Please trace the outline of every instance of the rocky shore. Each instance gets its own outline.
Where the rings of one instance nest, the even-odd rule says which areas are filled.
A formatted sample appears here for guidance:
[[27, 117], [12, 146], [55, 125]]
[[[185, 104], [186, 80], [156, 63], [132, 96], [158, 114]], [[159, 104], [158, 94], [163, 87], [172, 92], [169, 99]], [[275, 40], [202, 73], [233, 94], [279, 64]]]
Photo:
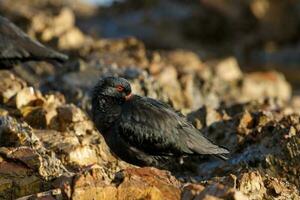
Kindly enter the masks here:
[[[86, 200], [92, 199], [111, 200], [136, 199], [197, 200], [203, 199], [207, 200], [230, 199], [238, 200], [251, 199], [300, 199], [300, 98], [292, 94], [292, 88], [281, 72], [271, 71], [243, 73], [236, 58], [232, 56], [211, 61], [203, 61], [195, 52], [183, 50], [159, 50], [147, 49], [143, 42], [133, 37], [118, 39], [105, 39], [86, 35], [76, 24], [76, 7], [59, 7], [25, 3], [13, 11], [9, 9], [9, 3], [2, 3], [1, 8], [12, 20], [26, 25], [26, 30], [31, 36], [68, 54], [71, 58], [64, 66], [59, 67], [43, 62], [31, 62], [18, 65], [12, 71], [0, 70], [0, 199], [63, 199]], [[90, 93], [93, 86], [100, 77], [108, 74], [118, 75], [129, 79], [135, 93], [156, 98], [171, 104], [174, 108], [184, 113], [191, 122], [211, 140], [229, 149], [231, 153], [228, 162], [206, 157], [187, 159], [185, 168], [172, 172], [149, 167], [140, 168], [126, 163], [118, 159], [112, 154], [90, 118]], [[91, 7], [81, 6], [81, 14], [95, 12]]]

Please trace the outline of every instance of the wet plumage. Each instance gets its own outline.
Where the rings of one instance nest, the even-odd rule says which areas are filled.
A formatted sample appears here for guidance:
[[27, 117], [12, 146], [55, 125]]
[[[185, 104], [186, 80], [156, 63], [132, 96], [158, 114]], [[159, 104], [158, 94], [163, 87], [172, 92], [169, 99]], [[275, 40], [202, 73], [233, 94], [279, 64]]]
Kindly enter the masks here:
[[32, 60], [37, 61], [43, 61], [41, 60], [50, 61], [55, 61], [62, 62], [67, 60], [68, 56], [58, 52], [46, 47], [37, 41], [32, 39], [25, 33], [19, 28], [7, 19], [0, 16], [0, 69], [7, 68], [11, 68], [15, 63]]
[[159, 166], [162, 162], [171, 158], [188, 155], [203, 154], [207, 154], [220, 155], [230, 153], [225, 149], [217, 146], [202, 135], [193, 125], [188, 122], [184, 116], [174, 111], [169, 105], [153, 99], [136, 95], [131, 95], [131, 90], [129, 82], [122, 78], [108, 77], [99, 81], [93, 92], [92, 105], [93, 119], [99, 131], [103, 134], [106, 141], [113, 152], [122, 159], [132, 164], [152, 166]]

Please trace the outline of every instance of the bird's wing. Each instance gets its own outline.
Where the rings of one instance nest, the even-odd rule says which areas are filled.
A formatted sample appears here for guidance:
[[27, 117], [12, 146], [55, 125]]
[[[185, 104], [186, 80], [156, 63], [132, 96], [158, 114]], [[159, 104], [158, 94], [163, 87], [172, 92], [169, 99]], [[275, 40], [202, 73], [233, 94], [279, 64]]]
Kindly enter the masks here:
[[[158, 154], [162, 154], [166, 155], [171, 154], [191, 154], [195, 153], [204, 154], [211, 154], [220, 153], [215, 149], [222, 149], [212, 143], [208, 140], [196, 129], [190, 124], [186, 120], [183, 116], [179, 115], [169, 106], [163, 103], [153, 99], [135, 96], [132, 100], [125, 103], [123, 107], [122, 113], [120, 118], [116, 125], [120, 135], [131, 145], [148, 153], [153, 155]], [[227, 153], [226, 151], [221, 153]]]
[[49, 59], [53, 59], [59, 61], [64, 61], [68, 59], [68, 56], [65, 55], [46, 47], [37, 41], [32, 39], [18, 27], [12, 23], [7, 19], [0, 16], [0, 59], [5, 60], [15, 59], [24, 60], [29, 59], [36, 60]]

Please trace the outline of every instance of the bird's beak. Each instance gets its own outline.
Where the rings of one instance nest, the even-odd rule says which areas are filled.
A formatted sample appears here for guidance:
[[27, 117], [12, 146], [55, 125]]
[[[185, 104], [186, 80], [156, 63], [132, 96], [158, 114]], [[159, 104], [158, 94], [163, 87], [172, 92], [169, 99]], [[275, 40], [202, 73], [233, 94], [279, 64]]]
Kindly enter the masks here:
[[130, 95], [129, 93], [126, 97], [125, 95], [125, 101], [127, 101], [131, 99], [133, 95], [132, 94], [131, 92]]

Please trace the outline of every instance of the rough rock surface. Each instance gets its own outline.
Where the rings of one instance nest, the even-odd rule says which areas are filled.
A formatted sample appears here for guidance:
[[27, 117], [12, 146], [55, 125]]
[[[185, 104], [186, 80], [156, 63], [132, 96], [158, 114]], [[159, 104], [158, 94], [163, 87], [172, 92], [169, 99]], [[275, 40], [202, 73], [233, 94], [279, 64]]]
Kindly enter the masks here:
[[[232, 56], [222, 59], [207, 61], [201, 60], [195, 52], [184, 50], [150, 50], [138, 39], [131, 37], [120, 39], [106, 39], [89, 36], [78, 28], [76, 22], [79, 13], [86, 16], [85, 12], [97, 12], [86, 6], [79, 8], [67, 3], [63, 4], [57, 1], [22, 1], [23, 3], [0, 2], [0, 9], [18, 23], [26, 26], [29, 34], [70, 54], [72, 59], [61, 68], [45, 63], [29, 63], [15, 66], [14, 71], [0, 71], [0, 199], [76, 199], [80, 200], [99, 199], [115, 200], [136, 199], [182, 199], [186, 200], [211, 199], [232, 199], [236, 200], [253, 199], [299, 199], [300, 130], [300, 110], [299, 97], [293, 96], [290, 85], [282, 74], [276, 71], [245, 73], [241, 71], [237, 58]], [[230, 160], [222, 161], [210, 157], [184, 158], [182, 168], [171, 172], [149, 167], [141, 168], [123, 162], [112, 154], [89, 117], [90, 104], [89, 99], [90, 90], [99, 77], [109, 74], [119, 75], [129, 79], [135, 93], [159, 99], [169, 103], [175, 108], [183, 112], [192, 123], [214, 142], [228, 148], [231, 152]], [[259, 1], [252, 1], [251, 8], [261, 23], [277, 23], [268, 17], [268, 12], [258, 13]], [[230, 20], [239, 18], [240, 14], [229, 12], [234, 8], [233, 4], [225, 3], [223, 14]], [[277, 37], [284, 37], [282, 32]], [[12, 9], [12, 4], [17, 6]]]
[[[261, 199], [270, 198], [283, 199], [287, 198], [296, 199], [300, 197], [298, 190], [300, 186], [299, 178], [299, 135], [300, 117], [297, 113], [293, 113], [293, 108], [285, 105], [283, 100], [274, 100], [254, 101], [247, 103], [238, 103], [230, 105], [222, 105], [216, 108], [207, 105], [188, 115], [188, 119], [204, 132], [207, 136], [230, 149], [232, 153], [230, 160], [226, 162], [204, 158], [187, 160], [188, 167], [174, 172], [175, 177], [168, 172], [153, 168], [133, 168], [113, 156], [86, 113], [81, 109], [73, 104], [67, 104], [62, 94], [56, 93], [42, 95], [40, 91], [26, 86], [23, 80], [7, 71], [1, 71], [0, 76], [7, 75], [0, 82], [2, 86], [0, 96], [5, 96], [5, 100], [1, 105], [0, 128], [1, 145], [0, 150], [0, 163], [1, 185], [0, 196], [5, 199], [42, 197], [56, 199], [178, 199]], [[13, 92], [7, 92], [11, 87]]]

